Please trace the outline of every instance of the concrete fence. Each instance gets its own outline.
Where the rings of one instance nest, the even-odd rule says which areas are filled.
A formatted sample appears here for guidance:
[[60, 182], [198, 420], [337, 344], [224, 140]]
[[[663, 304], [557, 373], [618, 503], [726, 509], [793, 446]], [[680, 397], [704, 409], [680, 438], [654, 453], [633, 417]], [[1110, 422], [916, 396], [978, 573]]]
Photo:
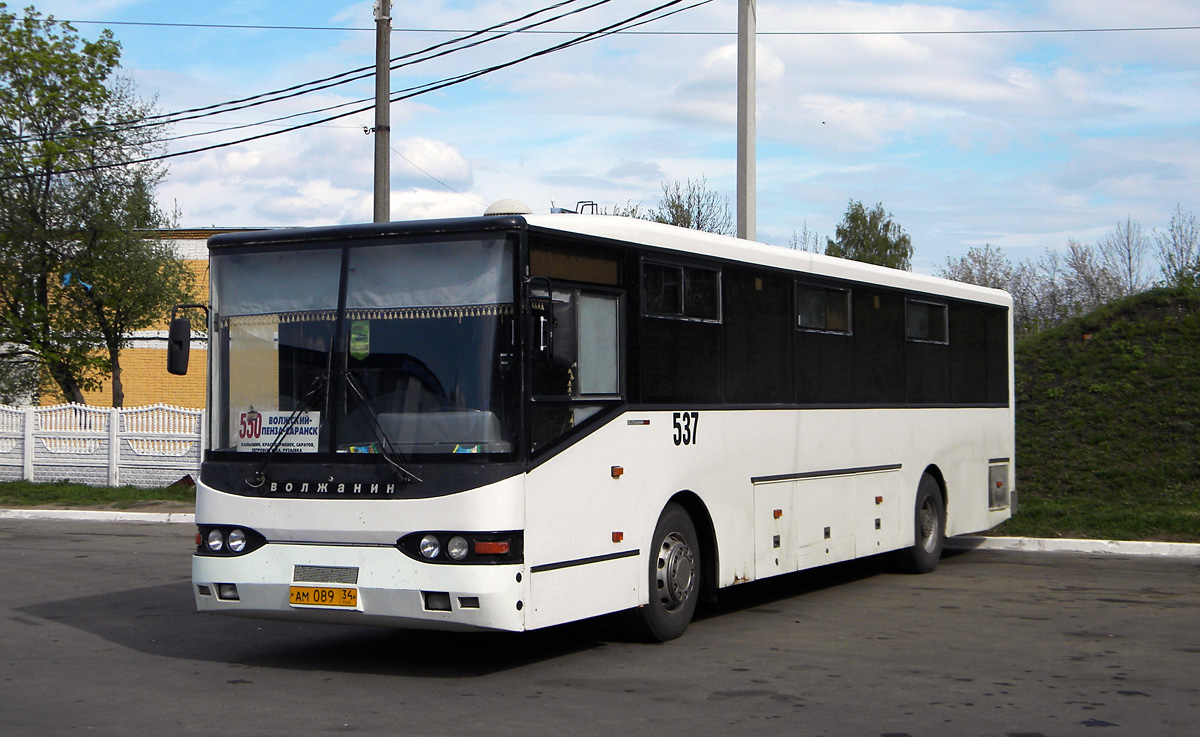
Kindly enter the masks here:
[[187, 474], [197, 478], [203, 449], [203, 411], [162, 405], [133, 408], [99, 408], [75, 404], [47, 407], [0, 407], [0, 480], [63, 481], [99, 485], [152, 487], [171, 484]]

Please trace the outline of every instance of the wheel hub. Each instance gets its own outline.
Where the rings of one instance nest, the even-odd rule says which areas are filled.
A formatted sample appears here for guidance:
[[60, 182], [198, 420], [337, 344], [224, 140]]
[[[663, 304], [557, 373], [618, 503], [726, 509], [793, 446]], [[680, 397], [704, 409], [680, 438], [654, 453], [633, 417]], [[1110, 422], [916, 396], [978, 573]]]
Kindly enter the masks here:
[[920, 543], [925, 550], [931, 552], [934, 548], [936, 544], [937, 532], [937, 514], [932, 500], [927, 498], [922, 505], [920, 512], [920, 526], [921, 538]]
[[695, 565], [694, 556], [686, 540], [678, 532], [672, 532], [665, 537], [658, 551], [657, 574], [657, 586], [661, 602], [667, 611], [673, 611], [687, 601], [693, 591], [695, 583]]

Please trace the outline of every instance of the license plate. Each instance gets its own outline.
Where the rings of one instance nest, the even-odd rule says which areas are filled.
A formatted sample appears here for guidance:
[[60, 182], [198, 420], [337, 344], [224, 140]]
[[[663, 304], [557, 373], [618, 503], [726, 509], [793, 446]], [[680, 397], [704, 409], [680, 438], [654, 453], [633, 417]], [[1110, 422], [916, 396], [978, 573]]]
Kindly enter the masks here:
[[291, 586], [289, 592], [289, 603], [293, 606], [313, 606], [320, 607], [357, 608], [357, 590], [352, 588], [311, 587], [297, 586]]

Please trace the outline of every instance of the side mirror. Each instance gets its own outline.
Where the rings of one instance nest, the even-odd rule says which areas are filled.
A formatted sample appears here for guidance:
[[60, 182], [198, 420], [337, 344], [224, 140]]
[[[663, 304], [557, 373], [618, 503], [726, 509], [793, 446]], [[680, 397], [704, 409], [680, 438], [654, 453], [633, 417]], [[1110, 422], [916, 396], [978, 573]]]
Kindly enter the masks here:
[[174, 375], [187, 375], [190, 352], [191, 333], [190, 320], [185, 317], [171, 319], [168, 336], [167, 372]]
[[173, 306], [168, 334], [167, 371], [173, 375], [186, 375], [188, 370], [191, 338], [190, 320], [185, 317], [178, 317], [178, 312], [183, 309], [201, 309], [208, 313], [208, 306], [200, 304], [185, 304]]

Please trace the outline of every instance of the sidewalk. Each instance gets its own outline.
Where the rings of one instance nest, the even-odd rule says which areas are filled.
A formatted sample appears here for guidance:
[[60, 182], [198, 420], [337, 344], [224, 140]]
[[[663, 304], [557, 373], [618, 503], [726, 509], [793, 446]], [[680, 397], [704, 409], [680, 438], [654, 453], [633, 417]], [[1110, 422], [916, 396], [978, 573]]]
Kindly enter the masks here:
[[61, 509], [0, 508], [0, 520], [64, 520], [178, 524], [195, 524], [195, 515], [191, 512], [146, 512]]
[[[1061, 552], [1121, 555], [1154, 555], [1170, 557], [1200, 558], [1200, 544], [1155, 542], [1025, 538], [963, 536], [946, 539], [946, 548], [953, 550], [971, 550], [975, 549], [1029, 552]], [[0, 520], [65, 520], [168, 524], [194, 524], [194, 514], [185, 512], [137, 512], [59, 509], [52, 510], [1, 508]]]
[[1200, 544], [1184, 543], [1127, 541], [1068, 539], [1055, 539], [964, 536], [946, 539], [946, 548], [954, 550], [969, 550], [976, 549], [1033, 552], [1061, 552], [1124, 555], [1155, 555], [1171, 557], [1200, 558]]

